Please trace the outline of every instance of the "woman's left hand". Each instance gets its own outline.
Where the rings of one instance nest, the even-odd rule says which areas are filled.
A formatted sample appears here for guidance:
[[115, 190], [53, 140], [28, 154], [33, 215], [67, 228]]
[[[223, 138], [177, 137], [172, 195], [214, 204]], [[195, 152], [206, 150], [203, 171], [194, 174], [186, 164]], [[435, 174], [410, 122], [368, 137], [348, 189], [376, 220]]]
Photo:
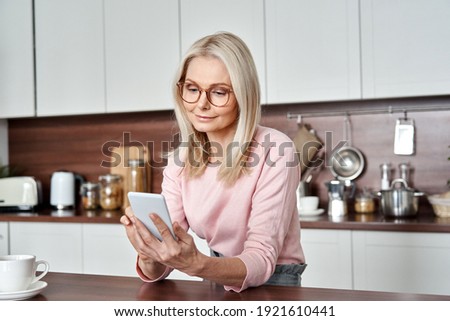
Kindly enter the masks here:
[[157, 214], [151, 213], [150, 217], [160, 233], [163, 241], [160, 241], [153, 235], [149, 231], [141, 221], [135, 217], [131, 218], [139, 237], [137, 240], [138, 252], [141, 253], [155, 261], [179, 270], [193, 276], [195, 268], [203, 255], [198, 250], [192, 237], [176, 222], [173, 223], [173, 228], [176, 239], [174, 239], [168, 227]]

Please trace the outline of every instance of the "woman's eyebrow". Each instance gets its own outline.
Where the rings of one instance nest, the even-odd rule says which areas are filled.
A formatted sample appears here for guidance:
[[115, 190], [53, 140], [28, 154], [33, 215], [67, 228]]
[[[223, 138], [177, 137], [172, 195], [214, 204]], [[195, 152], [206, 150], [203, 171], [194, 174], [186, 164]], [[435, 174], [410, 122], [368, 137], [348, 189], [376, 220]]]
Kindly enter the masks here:
[[[231, 85], [226, 83], [220, 82], [218, 83], [216, 83], [210, 84], [208, 88], [210, 88], [214, 86], [223, 85], [227, 86], [228, 87], [232, 87]], [[197, 82], [191, 79], [187, 78], [186, 77], [185, 82], [190, 82], [198, 86], [199, 86]]]

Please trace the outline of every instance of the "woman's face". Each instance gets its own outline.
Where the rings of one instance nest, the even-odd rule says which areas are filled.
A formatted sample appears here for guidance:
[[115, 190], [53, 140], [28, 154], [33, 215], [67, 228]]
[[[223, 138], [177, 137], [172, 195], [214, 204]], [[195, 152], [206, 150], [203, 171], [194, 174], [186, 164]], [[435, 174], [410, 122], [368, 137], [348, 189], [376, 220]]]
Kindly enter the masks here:
[[198, 101], [194, 103], [183, 102], [189, 120], [197, 131], [206, 133], [209, 140], [217, 142], [223, 145], [229, 143], [234, 136], [238, 114], [238, 108], [235, 97], [233, 92], [228, 92], [229, 100], [223, 107], [215, 107], [208, 99], [204, 90], [208, 90], [212, 88], [218, 88], [218, 91], [212, 90], [209, 96], [214, 103], [216, 97], [220, 102], [220, 97], [227, 89], [231, 90], [231, 83], [229, 74], [225, 66], [222, 61], [214, 57], [207, 57], [201, 56], [191, 60], [187, 69], [185, 83], [193, 87], [185, 87], [190, 91], [196, 92], [198, 88], [202, 92]]

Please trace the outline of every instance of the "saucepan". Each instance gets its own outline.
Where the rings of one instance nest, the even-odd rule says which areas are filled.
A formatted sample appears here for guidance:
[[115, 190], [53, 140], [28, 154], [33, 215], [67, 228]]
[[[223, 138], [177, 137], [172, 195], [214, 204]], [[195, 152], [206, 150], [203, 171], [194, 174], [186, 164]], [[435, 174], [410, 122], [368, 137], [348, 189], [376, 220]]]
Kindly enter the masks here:
[[352, 146], [351, 141], [351, 131], [350, 122], [347, 115], [344, 124], [344, 139], [348, 144], [337, 150], [332, 154], [330, 159], [331, 167], [330, 169], [333, 175], [339, 180], [345, 181], [349, 181], [353, 180], [359, 176], [364, 170], [365, 162], [364, 157], [360, 150]]
[[390, 189], [379, 191], [377, 195], [381, 197], [381, 210], [384, 215], [388, 216], [401, 217], [414, 216], [417, 214], [419, 197], [424, 195], [424, 193], [416, 191], [408, 186], [407, 182], [403, 179], [399, 178], [394, 180], [393, 180], [390, 186]]

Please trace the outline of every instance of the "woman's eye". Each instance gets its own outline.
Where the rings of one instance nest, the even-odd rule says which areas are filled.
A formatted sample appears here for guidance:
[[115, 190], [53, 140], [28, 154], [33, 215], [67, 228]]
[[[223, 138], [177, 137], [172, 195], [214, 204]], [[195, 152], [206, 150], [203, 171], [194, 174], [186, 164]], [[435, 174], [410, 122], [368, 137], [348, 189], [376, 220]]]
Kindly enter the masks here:
[[198, 87], [190, 85], [188, 86], [186, 86], [186, 88], [189, 92], [193, 93], [197, 93], [199, 91]]
[[227, 94], [228, 91], [226, 89], [220, 88], [215, 88], [211, 90], [212, 94], [219, 96], [223, 96]]

